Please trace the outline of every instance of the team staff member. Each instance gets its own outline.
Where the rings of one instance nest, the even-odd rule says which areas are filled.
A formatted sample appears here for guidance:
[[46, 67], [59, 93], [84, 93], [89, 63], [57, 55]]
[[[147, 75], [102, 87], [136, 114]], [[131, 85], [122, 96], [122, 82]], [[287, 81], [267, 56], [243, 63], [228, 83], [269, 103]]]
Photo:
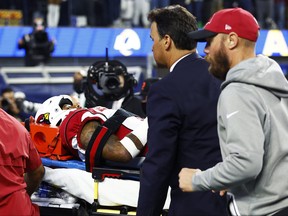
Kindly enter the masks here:
[[37, 189], [44, 175], [44, 169], [41, 160], [35, 147], [32, 142], [28, 132], [15, 118], [11, 116], [1, 109], [0, 110], [0, 117], [1, 121], [0, 128], [0, 186], [0, 215], [40, 215], [38, 206], [32, 203], [30, 197], [33, 192]]
[[181, 6], [177, 5], [153, 10], [149, 13], [148, 18], [151, 23], [151, 31], [150, 35], [153, 42], [153, 55], [158, 65], [162, 65], [170, 69], [170, 73], [159, 81], [153, 84], [148, 94], [147, 109], [148, 122], [149, 126], [147, 143], [148, 147], [148, 152], [141, 168], [139, 200], [137, 210], [137, 216], [143, 216], [160, 215], [163, 207], [169, 185], [171, 186], [171, 202], [168, 215], [178, 216], [193, 215], [226, 215], [226, 202], [225, 198], [211, 192], [183, 193], [178, 186], [178, 174], [182, 167], [199, 167], [206, 169], [213, 166], [221, 160], [221, 156], [217, 133], [216, 107], [219, 93], [219, 82], [208, 73], [208, 63], [196, 53], [196, 42], [191, 41], [188, 36], [188, 32], [197, 30], [197, 23], [194, 16]]
[[[180, 188], [184, 191], [200, 191], [213, 190], [222, 192], [227, 189], [233, 195], [229, 207], [233, 215], [279, 215], [288, 215], [288, 185], [286, 180], [288, 175], [288, 148], [287, 144], [288, 136], [287, 126], [288, 122], [288, 84], [278, 64], [273, 60], [264, 56], [255, 54], [255, 46], [259, 33], [259, 25], [251, 13], [239, 8], [221, 10], [214, 14], [203, 30], [189, 33], [192, 39], [207, 42], [205, 49], [206, 58], [211, 64], [209, 71], [214, 75], [224, 80], [218, 106], [218, 128], [223, 161], [212, 168], [198, 170], [185, 168], [179, 174]], [[192, 168], [200, 168], [196, 166]]]

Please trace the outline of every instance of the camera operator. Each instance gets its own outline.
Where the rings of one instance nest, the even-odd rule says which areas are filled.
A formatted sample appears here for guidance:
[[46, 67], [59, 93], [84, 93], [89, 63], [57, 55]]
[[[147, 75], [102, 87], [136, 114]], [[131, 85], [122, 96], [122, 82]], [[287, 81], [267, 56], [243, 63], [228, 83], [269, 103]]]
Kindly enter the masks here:
[[7, 87], [2, 90], [0, 100], [0, 108], [1, 108], [6, 112], [17, 119], [19, 121], [23, 121], [30, 116], [35, 114], [39, 108], [41, 104], [42, 103], [37, 103], [29, 101], [26, 100], [26, 95], [22, 92], [14, 92], [14, 91], [11, 87]]
[[141, 117], [145, 117], [146, 116], [142, 106], [141, 100], [134, 95], [134, 91], [133, 89], [137, 82], [133, 75], [128, 73], [126, 68], [121, 62], [113, 60], [114, 61], [98, 62], [94, 63], [88, 70], [88, 76], [86, 71], [79, 71], [74, 74], [74, 79], [73, 88], [78, 94], [80, 98], [84, 94], [86, 99], [84, 107], [103, 106], [109, 108], [116, 109], [123, 108], [128, 111], [133, 113]]
[[33, 29], [31, 33], [27, 34], [24, 35], [18, 42], [18, 48], [21, 49], [25, 49], [25, 65], [28, 66], [35, 66], [46, 63], [50, 60], [51, 54], [54, 50], [54, 41], [49, 39], [48, 34], [45, 30], [44, 19], [41, 17], [36, 17], [33, 21]]

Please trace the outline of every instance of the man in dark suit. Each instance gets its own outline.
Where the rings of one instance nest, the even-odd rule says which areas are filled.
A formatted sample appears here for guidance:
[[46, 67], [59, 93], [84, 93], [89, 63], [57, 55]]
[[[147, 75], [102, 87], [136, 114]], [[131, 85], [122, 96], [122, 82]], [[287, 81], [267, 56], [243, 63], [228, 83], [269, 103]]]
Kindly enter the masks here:
[[152, 86], [148, 93], [147, 112], [149, 126], [148, 133], [148, 152], [141, 168], [140, 187], [137, 215], [142, 216], [160, 215], [164, 204], [168, 188], [171, 185], [171, 202], [168, 215], [178, 216], [191, 215], [203, 216], [212, 215], [226, 215], [226, 196], [222, 197], [217, 193], [211, 191], [195, 193], [183, 193], [178, 187], [178, 174], [182, 167], [195, 167], [205, 170], [221, 161], [221, 156], [217, 133], [217, 123], [216, 110], [220, 86], [219, 82], [208, 73], [208, 63], [196, 53], [196, 42], [189, 40], [187, 33], [197, 30], [196, 18], [180, 5], [152, 10], [147, 17], [151, 23], [151, 38], [153, 42], [153, 53], [156, 63], [170, 69], [170, 73]]

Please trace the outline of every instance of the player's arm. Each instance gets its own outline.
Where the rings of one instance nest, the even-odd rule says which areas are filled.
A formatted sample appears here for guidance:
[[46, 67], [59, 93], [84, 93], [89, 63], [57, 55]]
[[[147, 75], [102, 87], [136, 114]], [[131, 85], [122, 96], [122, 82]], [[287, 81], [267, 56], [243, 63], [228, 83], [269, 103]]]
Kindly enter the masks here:
[[93, 134], [100, 124], [99, 122], [94, 120], [95, 121], [88, 121], [83, 127], [81, 132], [80, 139], [82, 145], [84, 149], [85, 150], [86, 150], [91, 139]]
[[39, 167], [32, 171], [25, 173], [24, 177], [26, 182], [27, 186], [26, 190], [30, 197], [34, 191], [38, 188], [41, 182], [45, 172], [45, 170], [42, 164]]
[[122, 139], [120, 141], [117, 136], [111, 136], [108, 140], [103, 150], [102, 154], [104, 158], [109, 157], [110, 160], [114, 159], [113, 160], [121, 162], [127, 162], [138, 155], [144, 147], [146, 145], [147, 139], [147, 135], [148, 125], [147, 118], [143, 120], [140, 120], [136, 118], [132, 117], [133, 118], [129, 120], [133, 120], [134, 124], [133, 130]]
[[[104, 146], [102, 153], [102, 157], [105, 159], [115, 161], [123, 162], [131, 160], [132, 156], [129, 153], [124, 147], [117, 136], [112, 134], [109, 138]], [[80, 138], [83, 148], [86, 150], [94, 132], [100, 124], [98, 121], [90, 121], [86, 123], [81, 132], [81, 134]]]
[[129, 162], [132, 158], [131, 154], [127, 151], [127, 150], [122, 144], [117, 136], [112, 134], [107, 141], [103, 149], [102, 153], [102, 157], [105, 159], [112, 160], [110, 161], [125, 162]]
[[[116, 135], [112, 134], [109, 138], [105, 144], [102, 152], [102, 156], [104, 159], [121, 162], [127, 162], [140, 153], [146, 143], [147, 135], [147, 122], [144, 122], [144, 127], [137, 128], [133, 131], [125, 136], [121, 141]], [[82, 129], [80, 138], [83, 148], [86, 149], [92, 136], [94, 132], [100, 124], [99, 122], [95, 121], [88, 121]]]

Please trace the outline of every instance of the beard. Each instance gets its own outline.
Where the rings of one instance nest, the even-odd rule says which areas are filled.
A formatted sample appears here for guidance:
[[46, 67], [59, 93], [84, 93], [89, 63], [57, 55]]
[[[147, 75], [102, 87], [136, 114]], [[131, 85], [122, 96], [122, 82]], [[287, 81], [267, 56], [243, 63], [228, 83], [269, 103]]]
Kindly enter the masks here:
[[215, 53], [215, 57], [214, 59], [208, 58], [206, 56], [206, 60], [210, 63], [209, 70], [210, 73], [217, 78], [224, 81], [229, 70], [230, 69], [228, 56], [226, 52], [225, 51], [224, 45], [221, 45], [220, 49]]

